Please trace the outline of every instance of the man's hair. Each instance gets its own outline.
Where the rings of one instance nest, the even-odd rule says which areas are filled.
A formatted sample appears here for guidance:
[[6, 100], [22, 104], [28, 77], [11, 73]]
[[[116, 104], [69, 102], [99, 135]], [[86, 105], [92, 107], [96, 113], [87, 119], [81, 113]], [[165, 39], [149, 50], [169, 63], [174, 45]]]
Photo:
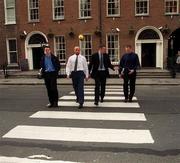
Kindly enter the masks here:
[[132, 46], [128, 44], [128, 45], [125, 46], [125, 48], [129, 48], [132, 49]]
[[100, 46], [99, 44], [99, 49], [101, 49], [107, 46], [103, 45], [105, 44], [101, 44]]

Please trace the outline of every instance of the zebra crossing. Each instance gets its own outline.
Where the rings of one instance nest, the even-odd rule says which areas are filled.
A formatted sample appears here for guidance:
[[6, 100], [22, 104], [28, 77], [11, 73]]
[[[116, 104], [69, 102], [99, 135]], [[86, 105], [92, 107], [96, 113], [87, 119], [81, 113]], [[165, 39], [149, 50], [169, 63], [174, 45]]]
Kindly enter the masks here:
[[[101, 103], [97, 106], [94, 105], [94, 86], [85, 86], [85, 99], [84, 108], [80, 110], [77, 109], [78, 105], [75, 100], [76, 99], [75, 95], [73, 91], [67, 95], [60, 97], [58, 104], [62, 110], [56, 111], [39, 111], [30, 116], [29, 118], [32, 122], [35, 120], [62, 120], [62, 121], [67, 120], [73, 121], [71, 125], [67, 127], [67, 126], [63, 124], [59, 124], [58, 126], [51, 126], [47, 124], [41, 125], [19, 125], [14, 128], [4, 135], [3, 138], [13, 139], [38, 140], [43, 140], [65, 142], [70, 142], [103, 143], [117, 143], [140, 144], [153, 144], [154, 140], [149, 129], [145, 129], [133, 128], [128, 127], [128, 129], [116, 127], [109, 128], [105, 126], [101, 127], [95, 127], [90, 125], [89, 127], [85, 127], [82, 125], [88, 121], [92, 124], [95, 122], [97, 123], [104, 122], [109, 123], [113, 122], [117, 124], [121, 124], [121, 122], [141, 122], [142, 124], [147, 122], [146, 116], [140, 110], [140, 106], [137, 97], [134, 97], [132, 103], [124, 103], [123, 100], [124, 100], [122, 86], [116, 85], [110, 85], [112, 86], [107, 86], [105, 99], [103, 103]], [[122, 112], [122, 109], [127, 109], [125, 108], [132, 109], [132, 112]], [[77, 121], [81, 122], [78, 126], [73, 123]], [[118, 112], [111, 111], [112, 108], [118, 110]], [[94, 109], [90, 111], [85, 111], [87, 107], [89, 109]], [[72, 108], [73, 110], [69, 111], [65, 108]], [[97, 112], [96, 109], [101, 109], [101, 112]], [[106, 112], [102, 110], [106, 107]]]

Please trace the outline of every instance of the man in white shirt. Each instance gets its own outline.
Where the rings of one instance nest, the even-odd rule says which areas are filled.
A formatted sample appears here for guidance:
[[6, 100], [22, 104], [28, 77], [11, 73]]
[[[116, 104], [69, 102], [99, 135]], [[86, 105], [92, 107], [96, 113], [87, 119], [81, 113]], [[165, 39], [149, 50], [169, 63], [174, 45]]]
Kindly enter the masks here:
[[85, 57], [80, 54], [80, 47], [76, 46], [74, 48], [74, 53], [73, 55], [69, 57], [66, 67], [66, 70], [67, 78], [70, 78], [70, 74], [72, 78], [73, 87], [75, 92], [76, 98], [76, 102], [79, 103], [79, 108], [80, 110], [83, 106], [84, 100], [84, 79], [85, 77], [87, 82], [89, 75], [88, 69], [88, 65]]

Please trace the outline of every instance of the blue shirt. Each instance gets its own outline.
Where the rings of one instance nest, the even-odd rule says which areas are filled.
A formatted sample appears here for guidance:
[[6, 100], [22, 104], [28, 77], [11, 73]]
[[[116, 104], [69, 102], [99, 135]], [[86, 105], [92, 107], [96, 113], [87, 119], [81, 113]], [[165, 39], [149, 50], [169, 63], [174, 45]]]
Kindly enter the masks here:
[[52, 63], [51, 56], [45, 56], [45, 72], [51, 72], [55, 71], [55, 69]]

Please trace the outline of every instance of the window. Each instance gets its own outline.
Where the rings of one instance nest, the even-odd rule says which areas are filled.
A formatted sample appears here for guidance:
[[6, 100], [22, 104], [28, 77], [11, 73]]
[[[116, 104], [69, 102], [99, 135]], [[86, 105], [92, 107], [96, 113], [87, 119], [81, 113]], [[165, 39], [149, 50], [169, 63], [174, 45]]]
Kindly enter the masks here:
[[136, 0], [135, 5], [136, 8], [135, 9], [136, 13], [134, 14], [138, 16], [149, 15], [149, 0]]
[[179, 10], [179, 0], [165, 0], [165, 14], [168, 14], [166, 15], [170, 14], [170, 15], [174, 14], [178, 14]]
[[92, 52], [92, 36], [87, 34], [82, 36], [84, 36], [84, 39], [80, 42], [80, 46], [82, 55], [84, 55], [86, 58], [88, 62], [89, 62]]
[[7, 52], [8, 64], [13, 64], [17, 63], [17, 44], [16, 39], [7, 39]]
[[79, 0], [79, 14], [80, 18], [90, 18], [91, 16], [91, 0]]
[[64, 19], [64, 0], [53, 0], [53, 19], [56, 20]]
[[4, 0], [5, 8], [5, 20], [6, 24], [15, 24], [16, 22], [15, 6], [15, 0]]
[[108, 53], [110, 57], [110, 60], [113, 62], [118, 62], [119, 60], [119, 35], [117, 34], [108, 34], [107, 37], [107, 45]]
[[66, 52], [65, 37], [63, 36], [56, 36], [55, 39], [55, 53], [57, 57], [58, 55], [60, 62], [61, 63], [65, 63], [66, 61], [66, 54], [65, 56]]
[[110, 16], [119, 16], [120, 14], [120, 0], [107, 0], [107, 15]]
[[29, 21], [39, 21], [39, 0], [29, 0]]

